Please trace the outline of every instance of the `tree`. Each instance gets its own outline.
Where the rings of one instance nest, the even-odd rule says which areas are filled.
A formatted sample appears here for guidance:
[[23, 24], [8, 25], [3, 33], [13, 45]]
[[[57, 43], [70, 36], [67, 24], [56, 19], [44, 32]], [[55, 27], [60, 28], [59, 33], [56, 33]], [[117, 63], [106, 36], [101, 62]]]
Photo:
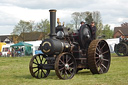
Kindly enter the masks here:
[[81, 17], [81, 13], [77, 12], [76, 12], [72, 13], [72, 15], [73, 21], [72, 21], [75, 26], [75, 30], [76, 28], [77, 30], [80, 25]]
[[33, 23], [35, 22], [32, 22], [20, 20], [18, 24], [16, 25], [15, 26], [12, 33], [14, 35], [15, 34], [16, 35], [20, 35], [21, 33], [28, 32], [32, 32], [33, 31], [32, 27], [33, 29]]
[[103, 28], [103, 34], [105, 35], [105, 39], [108, 39], [113, 37], [113, 32], [110, 28], [110, 25], [106, 24]]
[[41, 22], [39, 23], [37, 23], [36, 28], [37, 26], [37, 31], [42, 32], [44, 32], [46, 36], [50, 31], [50, 23], [46, 18], [45, 20], [41, 20]]
[[85, 20], [88, 25], [89, 24], [93, 21], [92, 13], [88, 11], [86, 12], [85, 13], [85, 17], [86, 15]]
[[22, 38], [24, 42], [24, 33], [27, 32], [32, 32], [33, 30], [33, 23], [35, 22], [29, 21], [20, 20], [18, 24], [16, 25], [15, 26], [12, 33], [14, 35], [20, 35], [22, 32], [23, 34]]

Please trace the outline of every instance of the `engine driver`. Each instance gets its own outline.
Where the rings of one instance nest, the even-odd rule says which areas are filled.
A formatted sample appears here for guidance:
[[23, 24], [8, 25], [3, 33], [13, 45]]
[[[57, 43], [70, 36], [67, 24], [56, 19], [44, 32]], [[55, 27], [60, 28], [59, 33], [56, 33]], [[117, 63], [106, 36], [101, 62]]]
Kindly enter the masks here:
[[95, 22], [93, 20], [91, 23], [92, 34], [92, 38], [93, 40], [96, 39], [96, 33], [97, 27], [96, 29]]

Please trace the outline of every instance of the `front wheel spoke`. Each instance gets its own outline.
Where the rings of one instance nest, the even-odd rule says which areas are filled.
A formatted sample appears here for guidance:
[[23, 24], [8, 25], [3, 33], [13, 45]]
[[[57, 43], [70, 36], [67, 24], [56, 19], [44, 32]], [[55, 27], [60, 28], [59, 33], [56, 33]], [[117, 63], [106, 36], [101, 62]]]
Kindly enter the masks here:
[[43, 55], [41, 60], [43, 61], [43, 57], [44, 59]]
[[38, 65], [38, 63], [36, 63], [33, 61], [34, 64]]
[[35, 74], [39, 69], [38, 69], [33, 73]]
[[40, 63], [42, 63], [42, 61], [40, 57], [40, 54], [39, 57]]
[[42, 69], [41, 72], [41, 79], [43, 77], [42, 74]]
[[39, 67], [32, 67], [34, 69]]
[[39, 71], [38, 69], [37, 78], [39, 78], [39, 73], [40, 69]]
[[37, 63], [38, 64], [39, 64], [37, 58], [35, 56], [35, 59]]
[[46, 60], [45, 60], [44, 64], [48, 61]]
[[45, 77], [46, 75], [46, 74], [43, 70], [42, 68], [41, 70], [44, 75]]

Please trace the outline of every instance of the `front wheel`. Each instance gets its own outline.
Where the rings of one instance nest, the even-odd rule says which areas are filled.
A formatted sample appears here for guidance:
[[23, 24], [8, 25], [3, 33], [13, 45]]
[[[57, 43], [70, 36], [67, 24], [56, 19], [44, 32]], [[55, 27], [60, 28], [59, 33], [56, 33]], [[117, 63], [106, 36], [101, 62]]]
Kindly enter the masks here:
[[50, 71], [50, 70], [45, 69], [42, 67], [46, 64], [47, 64], [46, 56], [47, 58], [47, 56], [43, 54], [38, 54], [34, 56], [33, 56], [31, 60], [30, 59], [29, 68], [30, 72], [32, 76], [39, 79], [40, 78], [45, 78], [49, 75]]

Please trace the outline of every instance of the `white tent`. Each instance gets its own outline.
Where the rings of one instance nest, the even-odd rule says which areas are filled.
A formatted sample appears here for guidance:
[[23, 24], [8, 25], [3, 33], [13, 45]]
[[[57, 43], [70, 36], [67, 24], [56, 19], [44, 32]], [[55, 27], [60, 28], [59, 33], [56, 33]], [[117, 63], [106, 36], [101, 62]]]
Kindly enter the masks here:
[[112, 53], [114, 52], [114, 48], [115, 44], [118, 44], [119, 42], [119, 38], [115, 38], [111, 39], [107, 39], [106, 42], [108, 43], [111, 54]]

